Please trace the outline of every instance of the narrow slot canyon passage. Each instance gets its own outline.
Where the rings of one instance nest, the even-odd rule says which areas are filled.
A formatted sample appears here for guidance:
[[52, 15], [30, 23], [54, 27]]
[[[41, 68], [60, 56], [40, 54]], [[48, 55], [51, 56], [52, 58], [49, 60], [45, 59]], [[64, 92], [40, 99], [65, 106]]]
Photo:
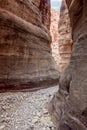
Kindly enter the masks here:
[[87, 10], [87, 0], [4, 0], [0, 2], [0, 130], [87, 130]]
[[[52, 5], [55, 7], [51, 9], [51, 22], [50, 31], [52, 38], [51, 49], [52, 47], [52, 55], [54, 59], [58, 69], [61, 72], [65, 71], [64, 70], [67, 66], [69, 62], [71, 54], [72, 38], [71, 34], [71, 30], [69, 16], [68, 10], [66, 5], [63, 0], [62, 7], [61, 4], [62, 1], [60, 0], [57, 1], [57, 0], [53, 3], [53, 1], [50, 2], [54, 4]], [[60, 8], [57, 6], [60, 6], [61, 7], [60, 11], [58, 8]]]

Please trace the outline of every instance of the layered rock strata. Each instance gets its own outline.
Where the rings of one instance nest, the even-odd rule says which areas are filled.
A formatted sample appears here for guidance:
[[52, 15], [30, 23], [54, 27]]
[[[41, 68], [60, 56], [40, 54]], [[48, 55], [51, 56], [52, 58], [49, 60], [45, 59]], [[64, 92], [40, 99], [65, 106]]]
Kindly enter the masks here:
[[59, 11], [54, 9], [51, 9], [51, 22], [50, 31], [52, 38], [51, 49], [52, 47], [52, 55], [57, 65], [57, 67], [58, 69], [60, 57], [59, 52], [59, 46], [58, 41], [59, 35], [58, 37], [59, 33], [58, 35], [58, 29], [59, 15]]
[[68, 66], [62, 75], [59, 82], [59, 91], [56, 93], [49, 106], [50, 112], [53, 120], [56, 125], [57, 130], [87, 130], [87, 72], [86, 74], [87, 70], [87, 43], [86, 45], [87, 39], [87, 1], [85, 0], [66, 0], [67, 5], [69, 10], [69, 14], [72, 28], [72, 35], [73, 41], [72, 52], [70, 62]]
[[52, 9], [51, 10], [51, 23], [50, 30], [52, 38], [52, 43], [53, 43], [57, 42], [58, 44], [58, 28], [59, 16], [60, 14], [58, 10]]
[[38, 83], [40, 85], [42, 82], [46, 86], [54, 82], [58, 79], [58, 72], [54, 64], [54, 62], [51, 53], [51, 46], [50, 48], [51, 39], [49, 31], [50, 25], [50, 1], [44, 0], [16, 0], [4, 0], [0, 2], [0, 90], [9, 89], [23, 89], [33, 87], [38, 87]]
[[60, 57], [59, 64], [60, 71], [63, 71], [67, 66], [69, 62], [71, 54], [72, 44], [72, 37], [71, 32], [70, 21], [69, 14], [66, 3], [65, 2], [64, 0], [62, 3], [62, 5], [60, 11], [60, 17], [58, 27], [58, 32], [59, 34], [58, 39], [59, 49], [59, 53]]

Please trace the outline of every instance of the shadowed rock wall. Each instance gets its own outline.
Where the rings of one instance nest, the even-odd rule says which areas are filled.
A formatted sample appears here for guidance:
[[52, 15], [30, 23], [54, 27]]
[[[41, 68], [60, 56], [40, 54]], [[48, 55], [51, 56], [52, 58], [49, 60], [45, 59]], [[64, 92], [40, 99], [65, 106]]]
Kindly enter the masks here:
[[45, 85], [49, 85], [51, 83], [55, 82], [58, 78], [58, 72], [54, 64], [54, 62], [52, 58], [50, 45], [51, 41], [50, 32], [49, 34], [50, 20], [50, 1], [48, 0], [4, 0], [0, 2], [0, 90], [7, 89], [21, 89], [40, 86], [40, 82], [45, 83]]
[[50, 113], [54, 122], [56, 126], [57, 130], [87, 130], [87, 10], [87, 1], [85, 0], [66, 0], [68, 6], [71, 24], [72, 28], [72, 32], [73, 44], [71, 57], [70, 62], [67, 68], [63, 74], [61, 76], [59, 83], [59, 90], [55, 95], [49, 105], [49, 107]]

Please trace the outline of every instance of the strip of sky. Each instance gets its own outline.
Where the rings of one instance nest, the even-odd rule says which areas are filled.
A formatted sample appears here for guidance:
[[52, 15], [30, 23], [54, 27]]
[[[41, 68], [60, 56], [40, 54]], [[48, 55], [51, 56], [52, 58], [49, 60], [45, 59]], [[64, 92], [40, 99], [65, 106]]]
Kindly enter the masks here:
[[51, 0], [51, 7], [54, 9], [59, 10], [61, 6], [61, 1], [63, 0]]

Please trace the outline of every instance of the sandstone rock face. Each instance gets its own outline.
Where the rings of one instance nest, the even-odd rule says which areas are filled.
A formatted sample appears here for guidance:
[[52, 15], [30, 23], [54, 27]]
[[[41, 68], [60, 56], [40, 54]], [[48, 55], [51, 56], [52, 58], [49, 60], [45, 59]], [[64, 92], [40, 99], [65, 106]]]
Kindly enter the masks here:
[[[4, 0], [0, 2], [0, 90], [7, 89], [20, 89], [32, 87], [32, 86], [37, 87], [40, 82], [48, 81], [50, 84], [50, 81], [53, 82], [58, 79], [58, 72], [54, 64], [53, 57], [52, 59], [51, 53], [50, 42], [51, 44], [51, 39], [49, 31], [50, 23], [50, 1], [48, 0]], [[46, 86], [47, 85], [46, 83], [48, 82], [45, 82]]]
[[58, 29], [59, 15], [59, 11], [55, 10], [56, 9], [51, 9], [51, 23], [50, 30], [52, 38], [51, 49], [52, 47], [52, 56], [53, 56], [55, 61], [57, 65], [57, 69], [59, 65], [60, 56], [59, 54], [59, 50], [58, 37], [59, 39], [58, 33]]
[[72, 29], [73, 44], [72, 48], [72, 52], [70, 62], [68, 66], [62, 75], [59, 82], [59, 91], [56, 93], [49, 106], [50, 112], [53, 118], [56, 125], [57, 130], [87, 130], [87, 43], [87, 10], [87, 1], [85, 0], [66, 0], [68, 6], [70, 18]]
[[60, 71], [63, 71], [67, 66], [68, 65], [71, 54], [72, 42], [71, 30], [70, 23], [69, 14], [66, 3], [65, 2], [64, 0], [62, 3], [62, 5], [60, 11], [60, 17], [58, 27], [59, 36], [58, 39], [59, 49], [59, 53], [60, 57], [59, 64]]
[[52, 38], [52, 43], [57, 42], [58, 42], [58, 29], [59, 15], [60, 15], [59, 11], [55, 10], [56, 9], [51, 9], [51, 23], [50, 30]]

